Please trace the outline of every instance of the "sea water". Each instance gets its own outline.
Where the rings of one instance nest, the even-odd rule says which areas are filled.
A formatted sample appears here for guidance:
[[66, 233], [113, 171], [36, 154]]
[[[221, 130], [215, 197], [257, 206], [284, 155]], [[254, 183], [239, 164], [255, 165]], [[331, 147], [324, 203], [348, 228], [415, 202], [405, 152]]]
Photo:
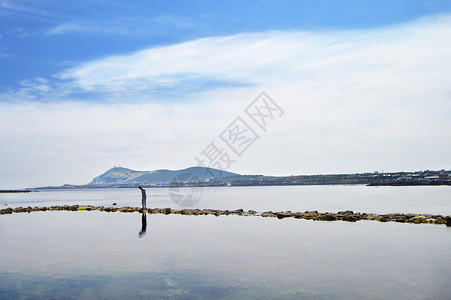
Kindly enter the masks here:
[[[95, 211], [50, 211], [0, 215], [0, 299], [249, 299], [448, 299], [451, 294], [451, 251], [451, 228], [443, 225], [387, 223], [364, 221], [353, 223], [339, 221], [329, 222], [288, 218], [284, 219], [236, 216], [215, 216], [155, 215], [135, 213], [111, 213]], [[192, 207], [220, 209], [252, 209], [258, 211], [299, 211], [312, 210], [336, 212], [342, 210], [379, 213], [426, 213], [451, 215], [450, 187], [384, 187], [348, 186], [290, 186], [286, 187], [224, 187], [202, 188], [202, 195]], [[96, 190], [48, 190], [24, 194], [0, 194], [0, 203], [4, 207], [66, 205], [139, 206], [141, 199], [138, 189], [100, 189]], [[180, 208], [171, 199], [168, 188], [147, 188], [149, 206]], [[179, 192], [191, 192], [190, 187]]]
[[35, 298], [48, 299], [297, 299], [447, 299], [451, 293], [449, 282], [451, 278], [451, 228], [442, 225], [386, 223], [372, 221], [348, 222], [333, 222], [236, 216], [143, 215], [139, 213], [110, 213], [95, 211], [65, 212], [67, 211], [22, 213], [0, 216], [0, 299]]
[[[357, 212], [374, 213], [417, 213], [451, 215], [451, 186], [370, 187], [362, 185], [328, 185], [324, 186], [275, 186], [181, 188], [179, 193], [186, 196], [196, 190], [195, 202], [190, 208], [228, 209], [232, 210], [241, 208], [245, 210], [268, 211], [278, 211], [287, 210], [296, 211], [317, 210], [321, 212], [337, 212], [341, 210], [352, 210]], [[141, 194], [138, 189], [120, 188], [106, 189], [45, 190], [30, 193], [0, 194], [0, 207], [16, 207], [64, 205], [79, 205], [112, 206], [114, 202], [118, 207], [125, 206], [141, 206]], [[147, 188], [148, 202], [148, 207], [169, 208], [185, 208], [171, 198], [171, 189], [165, 188]]]

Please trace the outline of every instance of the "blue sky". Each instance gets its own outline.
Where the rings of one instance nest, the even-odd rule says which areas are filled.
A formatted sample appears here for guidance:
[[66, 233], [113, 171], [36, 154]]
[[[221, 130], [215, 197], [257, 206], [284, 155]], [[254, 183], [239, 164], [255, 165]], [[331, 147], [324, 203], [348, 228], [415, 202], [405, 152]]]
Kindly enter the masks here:
[[82, 184], [112, 166], [118, 164], [140, 170], [165, 168], [176, 169], [195, 165], [195, 158], [263, 89], [287, 112], [230, 170], [238, 173], [278, 175], [451, 168], [449, 157], [451, 108], [451, 92], [447, 78], [451, 78], [451, 1], [98, 1], [38, 1], [0, 0], [0, 156], [0, 189], [69, 183]]
[[128, 53], [147, 47], [173, 44], [205, 37], [229, 35], [244, 32], [257, 32], [271, 30], [295, 30], [360, 29], [377, 28], [410, 21], [423, 16], [446, 13], [451, 11], [451, 1], [391, 1], [387, 0], [375, 1], [290, 1], [284, 0], [276, 1], [136, 1], [11, 1], [1, 0], [0, 5], [0, 70], [0, 84], [1, 88], [16, 87], [20, 81], [36, 77], [48, 77], [69, 66], [105, 56]]

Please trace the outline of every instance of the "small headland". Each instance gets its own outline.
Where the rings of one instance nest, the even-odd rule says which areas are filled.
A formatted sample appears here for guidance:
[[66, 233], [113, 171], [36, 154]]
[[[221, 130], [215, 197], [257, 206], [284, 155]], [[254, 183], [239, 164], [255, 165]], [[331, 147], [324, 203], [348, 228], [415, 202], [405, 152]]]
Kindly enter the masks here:
[[451, 227], [451, 216], [436, 215], [428, 214], [403, 214], [399, 213], [385, 214], [364, 213], [349, 211], [342, 211], [335, 213], [327, 212], [323, 213], [316, 211], [295, 212], [287, 211], [276, 212], [268, 211], [259, 213], [253, 210], [244, 211], [243, 209], [231, 210], [199, 209], [182, 209], [160, 208], [143, 209], [136, 207], [114, 207], [94, 206], [64, 205], [62, 206], [38, 207], [24, 207], [0, 209], [0, 215], [16, 213], [29, 213], [39, 211], [91, 211], [114, 212], [122, 212], [129, 213], [136, 212], [154, 214], [163, 214], [167, 215], [171, 214], [188, 215], [211, 215], [220, 216], [225, 215], [254, 216], [276, 218], [280, 219], [289, 218], [302, 219], [320, 221], [338, 221], [355, 222], [363, 220], [369, 220], [383, 222], [392, 222], [422, 224], [444, 224]]
[[32, 191], [29, 190], [0, 190], [0, 193], [28, 193]]

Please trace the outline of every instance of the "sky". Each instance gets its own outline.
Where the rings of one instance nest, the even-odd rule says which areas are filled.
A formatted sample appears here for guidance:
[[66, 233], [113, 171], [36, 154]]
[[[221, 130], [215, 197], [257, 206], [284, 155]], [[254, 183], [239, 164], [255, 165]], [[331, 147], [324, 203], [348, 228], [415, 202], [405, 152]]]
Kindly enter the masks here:
[[138, 170], [181, 169], [202, 164], [244, 174], [290, 175], [451, 169], [451, 1], [438, 0], [422, 1], [297, 0], [223, 1], [202, 0], [196, 1], [106, 1], [0, 0], [0, 189], [9, 189], [68, 184], [85, 184], [115, 165]]

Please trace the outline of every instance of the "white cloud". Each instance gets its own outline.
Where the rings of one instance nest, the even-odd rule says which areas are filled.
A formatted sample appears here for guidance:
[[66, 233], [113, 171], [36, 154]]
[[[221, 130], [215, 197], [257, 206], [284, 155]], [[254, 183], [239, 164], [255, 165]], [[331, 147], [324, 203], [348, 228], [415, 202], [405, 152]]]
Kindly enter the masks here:
[[[136, 93], [151, 93], [161, 88], [182, 87], [191, 92], [204, 89], [215, 88], [219, 85], [246, 85], [275, 86], [289, 82], [299, 86], [326, 85], [330, 88], [350, 88], [363, 90], [376, 89], [387, 84], [396, 88], [397, 80], [415, 76], [428, 81], [434, 81], [449, 70], [450, 61], [448, 55], [451, 44], [451, 17], [445, 16], [435, 20], [425, 19], [413, 24], [379, 30], [330, 32], [272, 32], [241, 34], [225, 37], [212, 37], [169, 46], [147, 49], [128, 55], [110, 57], [87, 63], [61, 73], [61, 79], [71, 80], [83, 90], [110, 92], [116, 96], [125, 96], [132, 91]], [[424, 86], [429, 86], [429, 82], [424, 82]], [[404, 85], [398, 88], [405, 90]]]
[[[271, 32], [242, 34], [226, 37], [212, 37], [170, 46], [146, 49], [129, 55], [109, 57], [84, 64], [61, 73], [64, 84], [41, 80], [23, 83], [22, 89], [8, 95], [9, 99], [21, 99], [39, 90], [40, 97], [67, 99], [74, 89], [96, 93], [115, 100], [96, 103], [67, 102], [42, 104], [18, 103], [4, 104], [0, 110], [0, 137], [6, 146], [1, 148], [0, 182], [8, 182], [7, 169], [23, 170], [18, 177], [30, 174], [26, 186], [85, 182], [115, 163], [138, 169], [179, 168], [194, 164], [194, 156], [204, 149], [247, 105], [261, 90], [265, 90], [286, 112], [282, 118], [271, 123], [268, 131], [232, 166], [232, 171], [247, 173], [284, 174], [346, 172], [381, 170], [403, 170], [427, 168], [451, 168], [449, 159], [451, 115], [451, 90], [448, 80], [451, 76], [451, 16], [424, 19], [411, 24], [376, 30], [328, 32]], [[28, 172], [27, 166], [49, 168], [47, 178], [38, 177], [38, 169]], [[164, 93], [172, 93], [172, 102], [165, 101]], [[163, 101], [142, 102], [147, 99]], [[36, 98], [24, 98], [33, 102]], [[164, 92], [155, 94], [161, 88]]]
[[95, 31], [98, 29], [92, 28], [92, 23], [91, 25], [82, 23], [77, 21], [72, 21], [70, 22], [65, 22], [49, 30], [48, 34], [52, 35], [65, 34], [69, 32], [86, 32]]

